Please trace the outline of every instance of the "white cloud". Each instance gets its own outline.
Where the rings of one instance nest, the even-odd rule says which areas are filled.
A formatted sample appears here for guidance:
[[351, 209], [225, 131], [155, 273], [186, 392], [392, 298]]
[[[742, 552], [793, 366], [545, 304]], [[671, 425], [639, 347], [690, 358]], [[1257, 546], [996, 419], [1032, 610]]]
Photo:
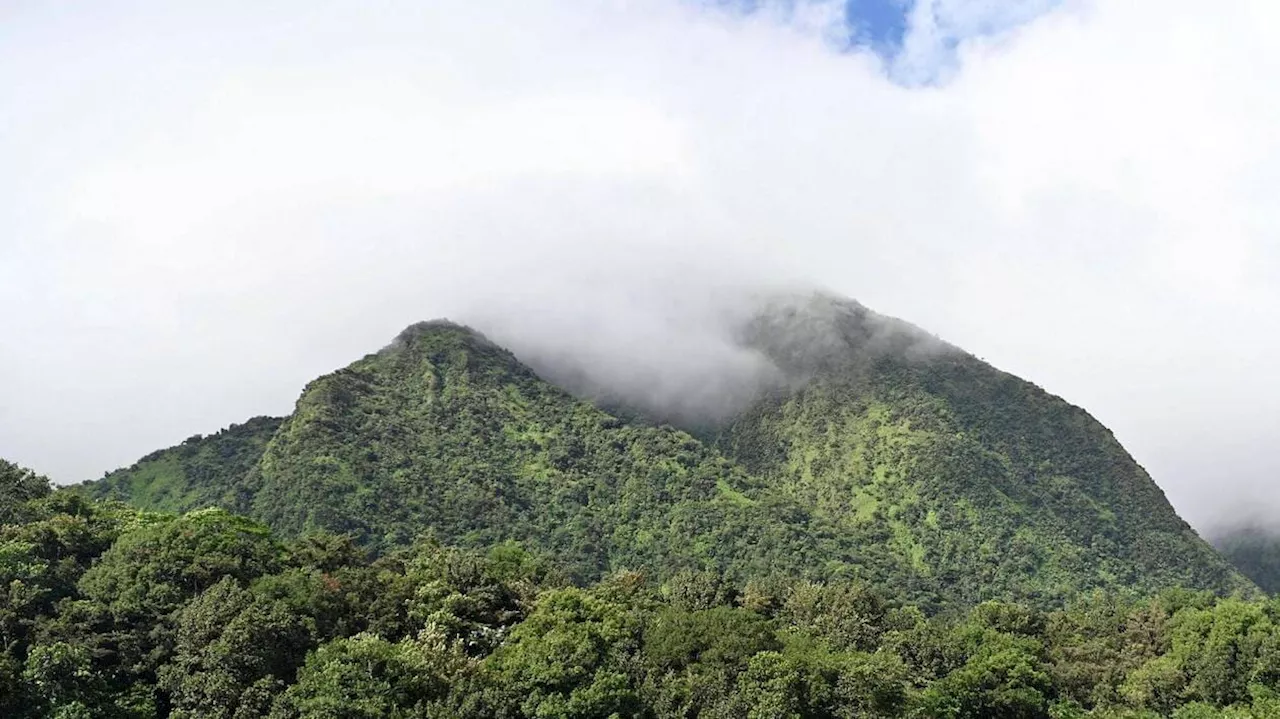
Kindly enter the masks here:
[[1060, 6], [1064, 0], [912, 0], [906, 14], [907, 28], [902, 45], [892, 59], [893, 77], [910, 84], [936, 83], [948, 81], [958, 70], [957, 48], [967, 42], [1001, 40], [1027, 23]]
[[[1268, 382], [1279, 342], [1266, 330], [1279, 319], [1276, 189], [1280, 178], [1279, 46], [1270, 36], [1280, 12], [1272, 2], [1069, 2], [1028, 14], [1026, 3], [932, 0], [915, 20], [901, 63], [888, 71], [872, 53], [837, 53], [827, 39], [823, 6], [803, 18], [722, 13], [686, 3], [404, 2], [222, 3], [195, 10], [158, 3], [99, 3], [78, 16], [39, 6], [9, 12], [0, 35], [0, 303], [0, 452], [71, 481], [126, 462], [151, 449], [256, 413], [284, 413], [304, 381], [381, 345], [406, 323], [433, 316], [516, 317], [526, 337], [556, 331], [609, 356], [627, 344], [602, 340], [634, 325], [649, 347], [658, 342], [654, 289], [686, 308], [699, 306], [703, 283], [718, 290], [766, 277], [815, 281], [921, 325], [1086, 407], [1115, 429], [1190, 518], [1203, 520], [1250, 492], [1261, 496], [1280, 466], [1268, 448], [1280, 429], [1280, 389]], [[911, 90], [885, 73], [935, 71], [948, 44], [959, 43], [945, 83]], [[626, 320], [601, 334], [599, 317]]]

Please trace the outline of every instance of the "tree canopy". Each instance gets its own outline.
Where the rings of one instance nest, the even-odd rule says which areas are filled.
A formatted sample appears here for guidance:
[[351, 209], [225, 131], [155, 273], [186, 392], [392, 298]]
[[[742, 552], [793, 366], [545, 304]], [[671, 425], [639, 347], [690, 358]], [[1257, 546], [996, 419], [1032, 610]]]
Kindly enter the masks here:
[[0, 530], [0, 714], [14, 717], [723, 717], [876, 717], [1012, 719], [1083, 717], [1274, 717], [1280, 706], [1280, 602], [1181, 590], [1150, 596], [1094, 591], [1054, 610], [996, 600], [933, 615], [858, 581], [817, 581], [763, 577], [741, 583], [721, 573], [685, 570], [660, 581], [633, 571], [614, 571], [598, 582], [575, 587], [564, 574], [510, 542], [484, 551], [446, 546], [427, 536], [373, 560], [345, 536], [322, 533], [281, 541], [262, 525], [217, 509], [174, 515], [147, 514], [120, 504], [38, 492], [9, 508], [20, 517]]

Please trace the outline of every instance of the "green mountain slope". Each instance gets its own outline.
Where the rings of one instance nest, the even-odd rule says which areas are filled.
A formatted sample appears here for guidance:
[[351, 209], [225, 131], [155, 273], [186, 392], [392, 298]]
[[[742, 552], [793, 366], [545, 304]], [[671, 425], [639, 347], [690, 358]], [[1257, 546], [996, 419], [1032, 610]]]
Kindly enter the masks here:
[[[742, 329], [742, 341], [770, 358], [788, 380], [746, 411], [695, 437], [672, 427], [622, 420], [544, 381], [507, 351], [468, 329], [443, 321], [408, 328], [391, 346], [307, 385], [292, 415], [276, 428], [263, 419], [255, 431], [241, 430], [230, 461], [212, 462], [220, 434], [154, 455], [87, 491], [149, 508], [181, 510], [212, 503], [250, 515], [288, 536], [321, 529], [350, 533], [378, 551], [404, 545], [426, 530], [447, 544], [482, 547], [513, 539], [556, 560], [573, 577], [586, 581], [625, 567], [663, 578], [685, 569], [711, 569], [740, 579], [772, 575], [865, 580], [928, 607], [1009, 597], [1045, 605], [1091, 587], [1150, 591], [1175, 585], [1221, 592], [1257, 591], [1178, 517], [1159, 489], [1105, 429], [1082, 410], [904, 324], [878, 316], [853, 302], [816, 296], [769, 306]], [[199, 473], [181, 462], [187, 456], [201, 458]]]
[[107, 474], [102, 480], [79, 485], [75, 490], [95, 499], [117, 499], [152, 511], [183, 512], [193, 509], [231, 503], [228, 490], [258, 464], [269, 441], [284, 420], [278, 418], [257, 417], [207, 436], [196, 435], [176, 446], [154, 452], [138, 460], [134, 465]]
[[481, 547], [512, 539], [554, 556], [574, 577], [591, 578], [620, 567], [643, 568], [660, 575], [688, 568], [712, 568], [740, 575], [765, 573], [775, 566], [799, 573], [819, 569], [820, 557], [839, 563], [856, 558], [836, 546], [819, 551], [825, 535], [807, 531], [803, 510], [790, 502], [775, 506], [750, 475], [685, 433], [672, 428], [629, 425], [539, 379], [508, 352], [466, 328], [439, 321], [410, 327], [388, 348], [308, 385], [294, 413], [274, 436], [257, 468], [237, 488], [238, 508], [289, 535], [319, 529], [351, 533], [375, 549], [402, 545], [427, 529], [448, 544]]
[[1012, 596], [1028, 600], [1060, 599], [1084, 588], [1187, 586], [1248, 590], [1248, 585], [1176, 513], [1159, 488], [1104, 427], [1084, 411], [897, 320], [881, 317], [850, 301], [819, 297], [765, 311], [748, 330], [747, 339], [800, 381], [797, 389], [776, 393], [733, 421], [718, 440], [726, 453], [848, 536], [884, 548], [894, 581], [939, 586], [968, 600]]

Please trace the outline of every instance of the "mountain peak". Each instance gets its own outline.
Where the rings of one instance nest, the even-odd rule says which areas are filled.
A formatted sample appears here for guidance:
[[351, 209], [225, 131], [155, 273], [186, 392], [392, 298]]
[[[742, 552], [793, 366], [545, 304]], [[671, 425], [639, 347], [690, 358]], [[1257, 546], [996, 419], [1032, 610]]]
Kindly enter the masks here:
[[960, 350], [918, 327], [902, 320], [874, 312], [855, 300], [820, 291], [810, 293], [779, 295], [767, 299], [740, 331], [742, 343], [763, 353], [788, 375], [800, 378], [858, 365], [886, 357], [916, 360], [944, 354], [963, 354]]
[[398, 333], [389, 345], [388, 349], [400, 348], [423, 342], [443, 341], [477, 341], [491, 344], [484, 335], [470, 327], [445, 318], [439, 318], [413, 323]]

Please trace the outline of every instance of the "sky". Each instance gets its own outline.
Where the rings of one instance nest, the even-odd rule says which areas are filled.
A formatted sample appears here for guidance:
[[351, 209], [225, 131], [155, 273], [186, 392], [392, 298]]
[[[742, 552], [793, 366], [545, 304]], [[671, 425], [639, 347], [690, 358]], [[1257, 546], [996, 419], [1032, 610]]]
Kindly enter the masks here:
[[471, 323], [519, 351], [572, 351], [637, 377], [713, 377], [724, 353], [702, 333], [742, 288], [778, 285], [823, 287], [914, 323], [1085, 408], [1112, 429], [1189, 520], [1202, 528], [1233, 512], [1274, 512], [1280, 429], [1280, 202], [1279, 6], [1269, 0], [1057, 0], [950, 0], [754, 3], [671, 0], [572, 2], [556, 0], [172, 3], [113, 0], [78, 5], [18, 1], [0, 6], [0, 455], [66, 482], [97, 477], [150, 451], [258, 414], [286, 414], [306, 382], [381, 347], [410, 322], [444, 316]]

